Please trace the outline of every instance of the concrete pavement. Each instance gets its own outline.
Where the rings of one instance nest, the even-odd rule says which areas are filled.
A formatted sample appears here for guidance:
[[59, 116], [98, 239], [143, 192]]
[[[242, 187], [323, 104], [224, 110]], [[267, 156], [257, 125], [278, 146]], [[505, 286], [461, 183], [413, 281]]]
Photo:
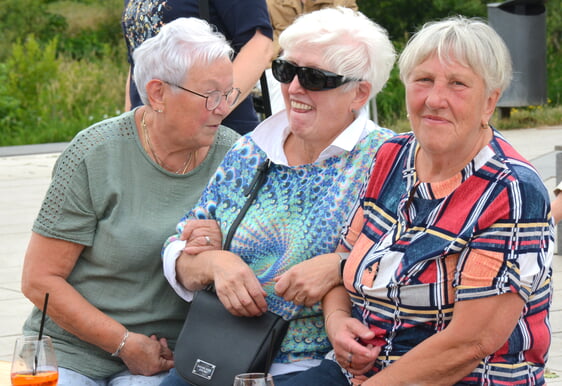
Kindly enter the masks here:
[[[29, 239], [31, 226], [37, 213], [50, 180], [50, 174], [59, 152], [64, 148], [65, 144], [49, 144], [0, 148], [0, 360], [10, 361], [15, 338], [21, 331], [21, 327], [31, 308], [31, 304], [20, 292], [20, 279], [24, 253]], [[555, 153], [555, 145], [562, 145], [562, 126], [541, 128], [503, 131], [503, 133], [519, 152], [532, 162], [539, 172], [548, 189], [552, 191], [556, 184]], [[562, 256], [554, 255], [554, 279], [555, 291], [551, 310], [552, 342], [548, 366], [551, 378], [546, 379], [548, 385], [562, 386], [562, 286], [558, 285], [557, 279], [562, 281]], [[0, 386], [10, 384], [8, 379], [0, 375]]]

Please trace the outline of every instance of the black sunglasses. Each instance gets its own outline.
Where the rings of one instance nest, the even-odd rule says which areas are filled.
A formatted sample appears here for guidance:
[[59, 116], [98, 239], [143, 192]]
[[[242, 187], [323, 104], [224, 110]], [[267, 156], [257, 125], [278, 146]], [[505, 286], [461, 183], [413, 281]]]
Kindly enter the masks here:
[[347, 82], [354, 81], [354, 79], [347, 79], [343, 76], [331, 72], [308, 67], [300, 67], [282, 59], [277, 59], [272, 62], [272, 72], [276, 80], [282, 83], [290, 83], [297, 74], [300, 85], [304, 88], [311, 91], [318, 91], [332, 89], [336, 88]]

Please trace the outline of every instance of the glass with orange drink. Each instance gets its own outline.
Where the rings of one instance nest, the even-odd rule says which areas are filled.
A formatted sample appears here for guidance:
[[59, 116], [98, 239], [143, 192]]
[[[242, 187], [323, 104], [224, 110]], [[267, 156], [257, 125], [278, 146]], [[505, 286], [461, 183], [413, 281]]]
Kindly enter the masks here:
[[13, 386], [56, 386], [58, 379], [58, 370], [55, 353], [53, 347], [52, 342], [50, 337], [44, 335], [39, 341], [38, 336], [21, 336], [17, 338], [13, 356], [11, 371], [11, 382]]

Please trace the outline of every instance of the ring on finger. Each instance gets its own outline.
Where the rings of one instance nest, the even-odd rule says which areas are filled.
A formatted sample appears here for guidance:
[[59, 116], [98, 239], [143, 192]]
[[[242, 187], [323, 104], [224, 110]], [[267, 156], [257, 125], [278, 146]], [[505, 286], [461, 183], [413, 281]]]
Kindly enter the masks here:
[[209, 245], [207, 246], [211, 245], [211, 240], [209, 236], [204, 236], [204, 237], [206, 241], [206, 245]]
[[351, 367], [353, 354], [350, 352], [348, 355], [347, 359], [349, 367]]

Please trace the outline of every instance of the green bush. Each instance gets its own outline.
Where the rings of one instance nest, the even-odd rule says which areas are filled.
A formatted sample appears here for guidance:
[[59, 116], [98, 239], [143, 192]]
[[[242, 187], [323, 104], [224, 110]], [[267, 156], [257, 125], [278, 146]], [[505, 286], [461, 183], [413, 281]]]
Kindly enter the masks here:
[[40, 42], [45, 43], [64, 33], [67, 27], [66, 19], [60, 15], [54, 14], [49, 12], [46, 5], [48, 1], [42, 0], [0, 0], [0, 6], [2, 10], [0, 13], [0, 25], [2, 25], [2, 38], [0, 41], [0, 62], [4, 62], [10, 53], [12, 44], [32, 33]]
[[5, 57], [0, 63], [0, 146], [67, 141], [73, 138], [77, 132], [100, 120], [120, 113], [124, 105], [124, 91], [128, 67], [123, 39], [120, 28], [119, 11], [116, 7], [122, 7], [122, 2], [118, 0], [102, 3], [85, 1], [77, 8], [83, 15], [70, 14], [74, 24], [95, 14], [96, 24], [80, 29], [72, 29], [64, 22], [64, 32], [50, 33], [55, 30], [45, 27], [52, 20], [66, 20], [61, 14], [48, 11], [63, 6], [73, 8], [74, 3], [30, 0], [7, 0], [12, 11], [32, 24], [26, 25], [13, 17], [7, 19], [4, 15], [0, 17], [10, 23], [11, 31], [21, 31], [12, 35], [26, 37], [24, 41], [14, 38], [10, 47], [4, 47]]
[[2, 77], [5, 81], [5, 85], [0, 91], [0, 111], [4, 112], [2, 128], [0, 128], [4, 142], [10, 143], [22, 137], [27, 138], [42, 127], [49, 117], [45, 115], [41, 104], [45, 96], [46, 91], [53, 79], [57, 79], [58, 67], [56, 56], [56, 38], [44, 47], [40, 47], [40, 43], [30, 34], [25, 43], [17, 43], [13, 45], [12, 54], [2, 68], [3, 73]]
[[[68, 58], [55, 59], [56, 38], [41, 50], [35, 40], [31, 36], [24, 45], [15, 45], [12, 56], [0, 72], [7, 80], [6, 88], [0, 88], [0, 111], [3, 117], [0, 133], [3, 145], [16, 145], [68, 141], [79, 131], [100, 120], [121, 113], [124, 103], [124, 92], [127, 70], [125, 66], [117, 67], [112, 59], [117, 53], [109, 50], [97, 61], [78, 61]], [[117, 54], [124, 55], [124, 51]]]

